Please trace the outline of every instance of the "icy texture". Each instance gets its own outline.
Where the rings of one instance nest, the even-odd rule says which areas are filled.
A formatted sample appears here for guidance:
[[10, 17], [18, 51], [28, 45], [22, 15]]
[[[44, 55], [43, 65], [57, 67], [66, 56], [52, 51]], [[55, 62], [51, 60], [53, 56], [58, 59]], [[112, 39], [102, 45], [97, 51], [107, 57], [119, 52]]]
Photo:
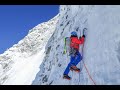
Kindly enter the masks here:
[[[58, 23], [55, 31], [51, 38], [49, 40], [46, 47], [46, 54], [43, 62], [40, 66], [40, 71], [38, 72], [36, 77], [32, 84], [35, 85], [94, 85], [93, 81], [90, 79], [82, 61], [81, 62], [81, 63], [77, 65], [82, 70], [79, 74], [75, 72], [70, 72], [69, 74], [72, 78], [72, 80], [65, 80], [62, 78], [64, 70], [69, 62], [69, 58], [70, 58], [67, 54], [63, 54], [64, 43], [63, 42], [63, 38], [67, 36], [70, 36], [70, 32], [74, 30], [78, 32], [78, 36], [80, 36], [80, 32], [82, 33], [83, 28], [87, 28], [86, 37], [83, 52], [83, 60], [92, 78], [97, 85], [104, 85], [102, 84], [109, 85], [120, 84], [120, 14], [119, 9], [120, 11], [120, 6], [108, 5], [96, 5], [98, 6], [92, 5], [62, 5], [60, 8], [60, 14], [59, 23]], [[82, 51], [80, 48], [80, 52], [82, 53]]]

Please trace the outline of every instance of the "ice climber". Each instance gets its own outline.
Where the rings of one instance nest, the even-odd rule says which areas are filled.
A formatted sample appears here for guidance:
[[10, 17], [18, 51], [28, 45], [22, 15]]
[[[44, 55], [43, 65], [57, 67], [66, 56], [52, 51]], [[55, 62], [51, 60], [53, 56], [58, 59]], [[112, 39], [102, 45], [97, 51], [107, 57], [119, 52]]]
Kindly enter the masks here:
[[71, 31], [70, 42], [70, 61], [64, 72], [63, 77], [64, 78], [69, 80], [72, 78], [68, 76], [70, 75], [68, 75], [70, 70], [73, 71], [80, 72], [80, 69], [75, 66], [82, 60], [82, 57], [79, 51], [79, 47], [81, 43], [82, 45], [84, 42], [85, 35], [83, 35], [83, 36], [78, 38], [77, 34], [74, 30], [72, 33]]

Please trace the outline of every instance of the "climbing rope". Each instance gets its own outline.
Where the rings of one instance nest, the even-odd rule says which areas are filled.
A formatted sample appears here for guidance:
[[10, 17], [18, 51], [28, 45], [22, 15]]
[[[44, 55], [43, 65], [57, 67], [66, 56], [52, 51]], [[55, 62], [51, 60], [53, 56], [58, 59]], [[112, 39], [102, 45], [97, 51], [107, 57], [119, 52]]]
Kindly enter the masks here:
[[[85, 68], [87, 72], [89, 77], [94, 84], [95, 85], [96, 85], [95, 81], [94, 81], [89, 72], [83, 60], [82, 60]], [[82, 58], [83, 56], [83, 50], [84, 44], [83, 42], [82, 53]]]
[[94, 80], [93, 80], [85, 64], [83, 60], [82, 60], [85, 68], [87, 72], [89, 77], [94, 84], [95, 86], [96, 84]]

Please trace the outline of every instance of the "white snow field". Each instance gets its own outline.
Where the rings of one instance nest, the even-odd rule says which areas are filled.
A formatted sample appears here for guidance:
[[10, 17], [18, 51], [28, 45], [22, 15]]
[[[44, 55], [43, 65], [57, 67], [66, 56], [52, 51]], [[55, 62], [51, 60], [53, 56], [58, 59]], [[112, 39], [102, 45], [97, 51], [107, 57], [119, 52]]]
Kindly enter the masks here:
[[42, 62], [45, 55], [45, 47], [47, 43], [47, 42], [53, 33], [55, 29], [56, 25], [58, 21], [58, 16], [60, 15], [56, 15], [55, 17], [47, 22], [42, 23], [38, 25], [29, 31], [28, 35], [16, 44], [12, 47], [6, 51], [2, 54], [0, 56], [0, 84], [5, 85], [31, 85], [33, 80], [34, 80], [36, 75], [38, 72], [40, 68], [39, 67]]

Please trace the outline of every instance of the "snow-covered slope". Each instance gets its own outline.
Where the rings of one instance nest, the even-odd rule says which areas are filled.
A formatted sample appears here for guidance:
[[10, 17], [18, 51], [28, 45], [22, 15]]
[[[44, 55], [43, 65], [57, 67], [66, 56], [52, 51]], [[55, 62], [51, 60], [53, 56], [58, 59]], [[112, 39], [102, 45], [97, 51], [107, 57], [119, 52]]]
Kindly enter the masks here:
[[[23, 84], [42, 85], [94, 85], [93, 81], [98, 85], [102, 85], [104, 84], [109, 85], [120, 84], [120, 29], [120, 14], [119, 9], [120, 11], [120, 7], [119, 5], [113, 6], [115, 5], [61, 5], [60, 7], [60, 11], [59, 15], [58, 15], [49, 21], [44, 23], [40, 24], [31, 30], [29, 32], [27, 36], [12, 47], [6, 51], [1, 55], [0, 56], [0, 84], [20, 84], [25, 85]], [[68, 54], [63, 54], [64, 43], [63, 38], [69, 36], [71, 31], [77, 31], [79, 37], [82, 32], [83, 28], [87, 28], [86, 37], [84, 46], [83, 51], [83, 60], [85, 64], [85, 67], [82, 61], [76, 66], [83, 70], [79, 73], [73, 72], [68, 73], [71, 78], [72, 76], [72, 80], [69, 81], [62, 78], [64, 70], [69, 62], [69, 58]], [[82, 45], [80, 48], [80, 52], [82, 53]]]
[[6, 51], [2, 54], [0, 56], [0, 84], [11, 84], [9, 85], [18, 84], [16, 85], [20, 84], [24, 85], [25, 84], [31, 84], [32, 82], [35, 78], [36, 74], [39, 70], [39, 67], [42, 62], [42, 61], [44, 57], [45, 47], [49, 39], [53, 33], [56, 27], [56, 25], [58, 21], [59, 15], [57, 15], [52, 19], [48, 21], [38, 25], [29, 31], [28, 35], [16, 44], [12, 47]]
[[[107, 85], [112, 84], [120, 84], [120, 14], [119, 9], [120, 11], [120, 6], [108, 5], [61, 5], [60, 8], [60, 16], [58, 24], [57, 24], [55, 32], [49, 40], [45, 49], [46, 54], [44, 59], [41, 65], [40, 66], [40, 70], [37, 74], [35, 79], [32, 84], [35, 85], [44, 85], [42, 84], [48, 85], [52, 84], [53, 85], [92, 85], [94, 84], [92, 80], [90, 78], [88, 74], [88, 72], [94, 81], [97, 85], [101, 85], [105, 84]], [[64, 70], [69, 62], [69, 58], [70, 58], [67, 54], [63, 54], [63, 50], [64, 46], [63, 38], [67, 36], [70, 36], [70, 32], [74, 30], [78, 32], [78, 36], [80, 36], [80, 32], [82, 32], [83, 28], [87, 28], [86, 37], [86, 38], [83, 51], [84, 51], [83, 56], [83, 60], [86, 66], [88, 71], [87, 73], [85, 66], [81, 60], [81, 63], [77, 65], [83, 70], [79, 74], [74, 72], [70, 72], [69, 74], [72, 78], [73, 79], [69, 81], [62, 78]]]

